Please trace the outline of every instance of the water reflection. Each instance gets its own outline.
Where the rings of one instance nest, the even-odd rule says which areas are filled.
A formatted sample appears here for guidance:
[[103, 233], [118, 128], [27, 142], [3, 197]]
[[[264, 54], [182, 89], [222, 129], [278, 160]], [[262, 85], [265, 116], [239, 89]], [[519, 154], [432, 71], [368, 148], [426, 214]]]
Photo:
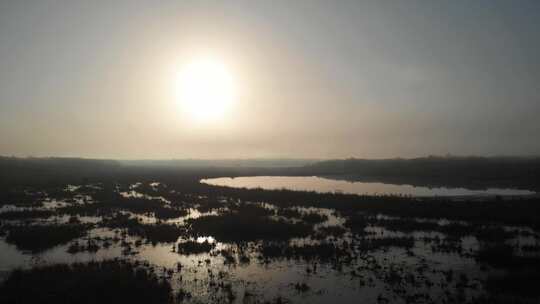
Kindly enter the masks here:
[[251, 176], [247, 177], [237, 177], [233, 178], [227, 177], [204, 179], [200, 182], [212, 185], [233, 187], [236, 188], [259, 188], [271, 190], [283, 189], [305, 191], [328, 192], [338, 192], [356, 194], [383, 195], [401, 195], [425, 197], [430, 196], [491, 196], [495, 195], [510, 196], [532, 195], [536, 192], [526, 190], [514, 189], [489, 188], [485, 190], [474, 190], [463, 188], [454, 188], [436, 187], [432, 188], [407, 185], [402, 185], [374, 182], [356, 182], [331, 179], [313, 176]]
[[[104, 208], [88, 215], [88, 208], [101, 202], [88, 195], [85, 200], [92, 203], [84, 204], [74, 199], [54, 200], [48, 199], [33, 209], [47, 208], [57, 212], [51, 216], [0, 221], [0, 225], [47, 225], [88, 224], [88, 229], [83, 235], [42, 251], [33, 253], [19, 250], [5, 238], [15, 227], [5, 226], [8, 233], [0, 237], [0, 283], [7, 272], [20, 267], [24, 268], [57, 263], [70, 263], [123, 258], [139, 262], [149, 262], [155, 272], [167, 279], [176, 291], [188, 291], [191, 297], [183, 303], [259, 303], [283, 297], [295, 303], [357, 303], [360, 299], [367, 303], [388, 302], [403, 303], [403, 299], [419, 295], [434, 299], [444, 299], [455, 294], [466, 300], [483, 293], [480, 282], [486, 281], [487, 274], [474, 258], [484, 242], [473, 235], [488, 229], [494, 233], [483, 235], [492, 242], [512, 244], [516, 251], [526, 245], [533, 249], [538, 247], [540, 237], [531, 227], [503, 227], [512, 232], [506, 236], [490, 227], [483, 230], [469, 223], [437, 218], [407, 218], [318, 207], [246, 201], [221, 196], [212, 198], [198, 194], [183, 196], [171, 195], [180, 192], [168, 188], [166, 184], [153, 183], [147, 184], [138, 183], [115, 188], [119, 202], [114, 209]], [[257, 180], [251, 186], [271, 186], [275, 188], [305, 189], [310, 180], [343, 183], [347, 185], [377, 183], [349, 183], [318, 178], [257, 177], [249, 178], [225, 179], [236, 182]], [[273, 228], [261, 231], [255, 240], [248, 239], [250, 233], [260, 223], [273, 223], [267, 219], [278, 221], [282, 224], [303, 223], [309, 226], [309, 233], [304, 235], [292, 229], [289, 233], [294, 237], [275, 240]], [[234, 219], [248, 223], [233, 231], [239, 234], [246, 234], [246, 238], [221, 238], [215, 234], [237, 224], [233, 221], [216, 222], [208, 221], [207, 224], [225, 224], [207, 228], [215, 233], [195, 233], [194, 226], [203, 232], [193, 220], [208, 218], [226, 218], [232, 214]], [[161, 219], [145, 209], [128, 208], [143, 201], [157, 207], [169, 208], [182, 206], [186, 212], [181, 216]], [[177, 227], [178, 234], [169, 239], [158, 239], [157, 224], [164, 228]], [[70, 215], [60, 212], [65, 206], [76, 207], [78, 211]], [[179, 245], [189, 243], [192, 250], [179, 250]], [[194, 244], [211, 244], [207, 250], [201, 250]], [[342, 187], [337, 189], [319, 188], [315, 190], [322, 191], [348, 190]], [[464, 286], [458, 277], [472, 283]], [[0, 214], [11, 210], [7, 207], [0, 210]], [[538, 256], [537, 249], [529, 255]], [[270, 180], [275, 183], [265, 183], [260, 181]], [[166, 234], [170, 230], [166, 229], [160, 232]], [[188, 198], [189, 204], [182, 204]], [[409, 246], [405, 241], [411, 239]]]

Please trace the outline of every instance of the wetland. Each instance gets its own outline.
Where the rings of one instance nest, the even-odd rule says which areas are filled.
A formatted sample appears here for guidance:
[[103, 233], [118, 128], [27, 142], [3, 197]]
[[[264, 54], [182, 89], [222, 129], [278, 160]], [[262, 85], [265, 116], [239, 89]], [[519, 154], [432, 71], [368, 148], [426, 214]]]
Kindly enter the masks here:
[[[145, 303], [356, 303], [360, 300], [369, 303], [537, 303], [540, 295], [536, 287], [540, 282], [540, 203], [536, 195], [488, 196], [462, 196], [458, 201], [447, 196], [439, 197], [392, 194], [361, 194], [290, 189], [238, 188], [199, 182], [204, 179], [230, 175], [216, 169], [152, 171], [132, 168], [110, 174], [86, 172], [77, 177], [54, 174], [53, 178], [21, 183], [3, 179], [0, 213], [0, 302], [5, 303], [111, 303], [121, 301]], [[94, 290], [107, 290], [101, 298]]]

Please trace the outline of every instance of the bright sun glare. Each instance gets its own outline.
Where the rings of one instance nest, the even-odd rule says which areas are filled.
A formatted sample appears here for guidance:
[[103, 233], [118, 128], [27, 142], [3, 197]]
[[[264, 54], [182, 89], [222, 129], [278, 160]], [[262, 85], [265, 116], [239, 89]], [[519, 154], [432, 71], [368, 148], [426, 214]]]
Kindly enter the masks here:
[[193, 119], [206, 121], [222, 118], [234, 100], [235, 96], [235, 90], [233, 78], [226, 65], [217, 60], [206, 58], [195, 60], [190, 62], [181, 69], [179, 73], [177, 87], [179, 99], [183, 110]]

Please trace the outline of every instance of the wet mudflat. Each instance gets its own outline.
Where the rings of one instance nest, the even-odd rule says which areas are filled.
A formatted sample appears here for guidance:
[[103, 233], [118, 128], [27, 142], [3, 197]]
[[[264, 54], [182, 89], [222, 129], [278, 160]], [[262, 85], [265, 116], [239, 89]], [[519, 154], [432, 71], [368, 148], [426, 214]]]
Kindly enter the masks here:
[[[416, 199], [402, 196], [375, 196], [253, 189], [236, 189], [200, 184], [194, 179], [175, 183], [158, 181], [102, 182], [26, 188], [22, 187], [3, 194], [0, 209], [0, 299], [2, 303], [62, 303], [68, 298], [78, 303], [146, 302], [151, 303], [355, 303], [361, 301], [373, 303], [538, 303], [540, 278], [540, 207], [537, 198], [519, 198], [478, 202]], [[103, 298], [86, 296], [96, 289], [105, 290]], [[72, 288], [73, 281], [66, 281], [67, 277], [76, 279], [79, 288]], [[87, 282], [107, 282], [98, 287]], [[138, 294], [138, 290], [146, 290], [145, 298]], [[102, 279], [103, 273], [110, 273], [109, 279]]]

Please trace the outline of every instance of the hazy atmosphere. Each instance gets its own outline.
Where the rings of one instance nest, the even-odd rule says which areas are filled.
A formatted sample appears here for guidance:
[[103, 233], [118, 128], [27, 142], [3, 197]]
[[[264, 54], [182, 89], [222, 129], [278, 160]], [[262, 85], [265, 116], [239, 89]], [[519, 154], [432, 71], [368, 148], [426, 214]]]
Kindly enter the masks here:
[[[315, 158], [420, 156], [432, 154], [487, 155], [539, 155], [540, 109], [540, 1], [490, 1], [167, 1], [0, 1], [0, 155], [31, 156], [70, 156], [100, 158], [223, 158], [288, 157]], [[213, 93], [184, 90], [184, 83], [209, 86]], [[202, 95], [206, 103], [193, 102]]]
[[540, 304], [540, 95], [540, 0], [399, 0], [188, 1], [156, 0], [0, 1], [0, 304], [294, 304], [360, 304]]

